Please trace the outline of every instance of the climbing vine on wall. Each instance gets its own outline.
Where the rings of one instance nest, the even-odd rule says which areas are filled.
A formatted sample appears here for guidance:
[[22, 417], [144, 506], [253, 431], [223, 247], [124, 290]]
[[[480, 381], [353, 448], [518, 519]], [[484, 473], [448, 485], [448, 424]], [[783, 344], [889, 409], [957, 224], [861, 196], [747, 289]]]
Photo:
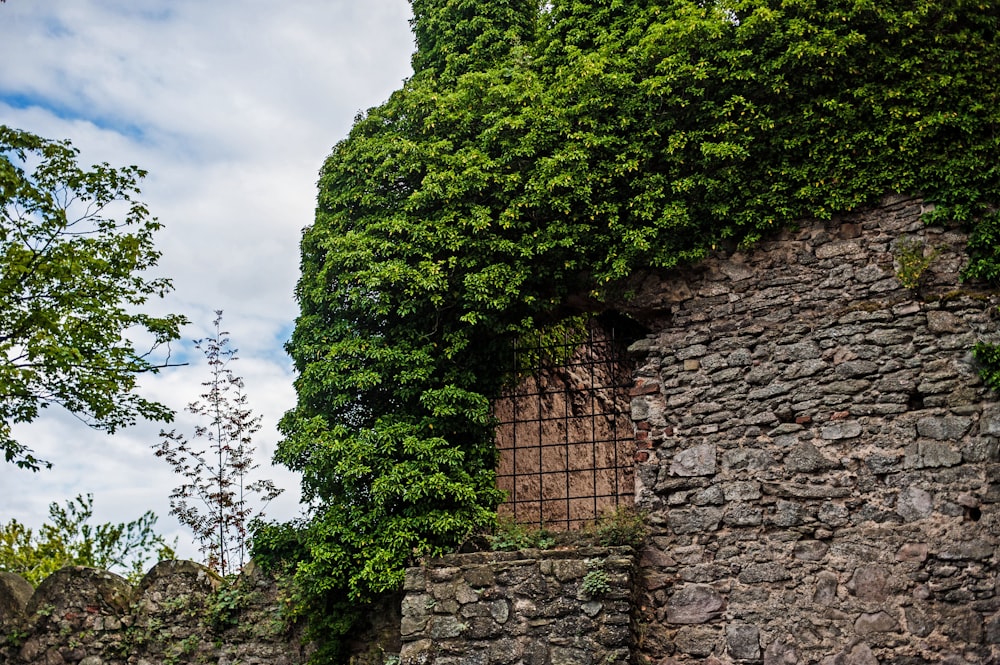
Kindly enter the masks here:
[[801, 218], [825, 218], [875, 202], [887, 192], [919, 193], [936, 205], [931, 221], [966, 225], [973, 230], [969, 279], [1000, 276], [995, 205], [1000, 198], [1000, 87], [1000, 8], [994, 3], [968, 1], [766, 0], [748, 1], [556, 0], [552, 3], [413, 0], [417, 46], [414, 75], [387, 102], [359, 116], [349, 137], [336, 146], [321, 171], [316, 221], [303, 235], [299, 317], [288, 348], [296, 364], [298, 404], [284, 417], [277, 459], [303, 475], [303, 489], [313, 511], [302, 522], [268, 527], [258, 535], [258, 555], [293, 562], [304, 610], [325, 618], [326, 654], [335, 653], [350, 613], [374, 595], [400, 585], [404, 563], [415, 555], [446, 551], [492, 523], [499, 496], [493, 484], [494, 451], [489, 403], [504, 381], [497, 363], [516, 338], [560, 320], [580, 301], [599, 309], [638, 266], [669, 267], [699, 259], [715, 248], [744, 246]]

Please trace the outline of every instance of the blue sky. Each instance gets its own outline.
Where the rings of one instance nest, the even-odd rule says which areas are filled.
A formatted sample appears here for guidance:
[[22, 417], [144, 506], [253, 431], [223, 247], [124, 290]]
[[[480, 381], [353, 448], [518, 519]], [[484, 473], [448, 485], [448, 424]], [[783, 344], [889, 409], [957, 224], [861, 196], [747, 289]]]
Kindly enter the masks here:
[[[54, 139], [69, 139], [82, 152], [81, 162], [139, 166], [149, 172], [141, 191], [153, 215], [165, 225], [156, 242], [163, 253], [157, 274], [171, 278], [177, 290], [154, 311], [183, 313], [192, 320], [175, 355], [195, 362], [144, 380], [143, 393], [178, 410], [178, 420], [170, 426], [189, 434], [194, 424], [181, 409], [198, 396], [208, 372], [190, 341], [209, 334], [215, 310], [224, 310], [224, 325], [241, 354], [233, 369], [245, 379], [251, 405], [264, 416], [264, 427], [257, 437], [258, 457], [266, 468], [277, 440], [276, 421], [294, 402], [292, 367], [282, 348], [297, 314], [292, 292], [298, 275], [300, 231], [312, 220], [318, 168], [335, 143], [346, 136], [356, 114], [385, 100], [409, 74], [413, 42], [408, 23], [411, 16], [408, 0], [298, 0], [284, 4], [250, 0], [9, 0], [0, 6], [0, 40], [8, 57], [0, 72], [0, 122]], [[179, 538], [181, 554], [196, 556], [189, 534], [169, 515], [169, 492], [178, 483], [167, 465], [152, 454], [160, 424], [141, 425], [112, 436], [90, 430], [72, 417], [51, 408], [44, 418], [17, 430], [25, 443], [56, 464], [54, 469], [35, 474], [0, 464], [0, 522], [15, 518], [31, 527], [43, 523], [49, 503], [92, 491], [97, 521], [129, 521], [152, 509], [158, 514], [160, 531]], [[298, 513], [297, 477], [282, 469], [264, 469], [287, 492], [268, 508], [268, 516], [288, 520]]]

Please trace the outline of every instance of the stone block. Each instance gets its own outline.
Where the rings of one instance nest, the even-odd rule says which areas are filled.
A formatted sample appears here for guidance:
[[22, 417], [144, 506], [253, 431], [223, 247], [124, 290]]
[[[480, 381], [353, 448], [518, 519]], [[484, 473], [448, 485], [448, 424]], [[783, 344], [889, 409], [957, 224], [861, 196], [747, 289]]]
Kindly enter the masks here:
[[913, 469], [943, 467], [950, 467], [959, 464], [962, 460], [961, 453], [951, 447], [949, 442], [936, 440], [919, 440], [907, 446], [904, 463], [907, 468]]
[[755, 401], [761, 401], [787, 394], [791, 389], [791, 385], [782, 383], [774, 383], [765, 387], [749, 391], [747, 395], [747, 399]]
[[862, 432], [862, 428], [859, 423], [851, 421], [839, 421], [828, 424], [822, 428], [820, 435], [823, 440], [836, 440], [851, 439], [860, 436]]
[[729, 505], [723, 517], [723, 523], [729, 526], [738, 527], [759, 526], [763, 521], [763, 512], [761, 508], [752, 503], [736, 502]]
[[829, 545], [822, 541], [816, 540], [804, 540], [796, 543], [793, 550], [793, 556], [797, 559], [807, 561], [820, 561], [826, 556], [829, 550]]
[[725, 607], [725, 598], [711, 587], [706, 585], [686, 585], [675, 591], [668, 601], [666, 619], [668, 623], [679, 624], [699, 624], [706, 623], [719, 616]]
[[926, 613], [917, 607], [913, 606], [909, 606], [904, 609], [904, 614], [907, 630], [912, 634], [918, 637], [926, 637], [932, 633], [935, 627], [934, 622], [928, 617]]
[[798, 665], [799, 661], [798, 654], [794, 640], [789, 634], [770, 643], [766, 648], [764, 652], [763, 665]]
[[866, 644], [861, 642], [849, 646], [840, 653], [835, 656], [831, 656], [821, 661], [820, 665], [880, 665], [879, 661], [874, 655], [870, 647]]
[[826, 457], [811, 442], [799, 442], [785, 455], [785, 468], [792, 473], [811, 473], [828, 470], [839, 467], [839, 463]]
[[905, 521], [910, 522], [925, 518], [931, 515], [933, 511], [933, 498], [930, 493], [920, 488], [914, 486], [910, 486], [901, 491], [897, 497], [896, 506], [895, 510]]
[[995, 548], [987, 542], [980, 540], [971, 540], [956, 543], [949, 545], [936, 554], [939, 559], [951, 561], [962, 560], [986, 560], [991, 558], [996, 552]]
[[922, 562], [927, 559], [929, 548], [926, 543], [906, 543], [899, 548], [900, 549], [896, 552], [895, 559], [901, 562]]
[[731, 623], [726, 626], [726, 636], [727, 648], [730, 656], [736, 659], [754, 660], [760, 658], [761, 653], [760, 644], [759, 630], [756, 626], [749, 624]]
[[414, 665], [428, 663], [434, 654], [435, 648], [431, 639], [422, 639], [411, 642], [404, 642], [401, 647], [400, 658], [402, 665]]
[[674, 644], [681, 653], [691, 656], [702, 657], [711, 655], [719, 638], [719, 633], [717, 629], [705, 626], [685, 626], [678, 630], [673, 640]]
[[670, 510], [668, 516], [668, 525], [675, 534], [683, 534], [705, 532], [709, 532], [717, 530], [723, 517], [723, 509], [714, 507], [702, 507], [698, 508]]
[[860, 600], [868, 602], [884, 602], [889, 594], [889, 573], [881, 565], [865, 565], [856, 568], [852, 577], [847, 585], [847, 589]]
[[839, 376], [846, 378], [855, 378], [867, 376], [878, 373], [879, 369], [879, 365], [875, 362], [863, 360], [853, 360], [843, 362], [836, 366], [835, 373]]
[[855, 631], [858, 635], [863, 636], [881, 632], [898, 632], [900, 629], [898, 622], [884, 611], [873, 613], [864, 613], [855, 621], [854, 626]]
[[675, 454], [670, 467], [670, 475], [687, 477], [713, 475], [716, 471], [716, 446], [709, 444], [701, 444]]
[[459, 619], [453, 616], [444, 615], [431, 617], [428, 633], [430, 637], [436, 640], [448, 639], [457, 637], [462, 634], [466, 627]]
[[551, 665], [591, 665], [594, 661], [592, 651], [575, 648], [552, 647], [550, 651], [550, 661]]
[[929, 417], [920, 418], [917, 422], [917, 431], [919, 435], [940, 441], [957, 441], [969, 431], [972, 423], [972, 418], [960, 416]]
[[0, 628], [10, 623], [23, 614], [34, 591], [34, 587], [22, 577], [16, 574], [8, 572], [0, 572]]
[[926, 313], [928, 330], [935, 333], [959, 333], [968, 330], [968, 325], [963, 322], [961, 318], [950, 312], [944, 311], [929, 311]]
[[817, 575], [816, 581], [816, 585], [813, 596], [813, 602], [821, 605], [830, 606], [836, 601], [838, 584], [838, 578], [836, 574], [829, 572], [822, 572]]
[[510, 605], [505, 599], [499, 599], [489, 603], [488, 605], [490, 614], [494, 621], [501, 625], [506, 623], [508, 621], [510, 613]]
[[785, 566], [778, 563], [768, 562], [748, 566], [741, 571], [738, 578], [741, 583], [748, 584], [752, 584], [764, 582], [777, 582], [790, 579], [791, 575]]
[[781, 497], [809, 499], [836, 498], [842, 498], [851, 496], [852, 492], [851, 488], [828, 485], [814, 485], [802, 483], [762, 483], [762, 489], [764, 494]]
[[723, 496], [726, 501], [750, 501], [758, 499], [761, 497], [760, 483], [756, 481], [732, 481], [716, 485], [721, 491]]
[[734, 367], [743, 367], [753, 365], [753, 354], [749, 349], [741, 348], [733, 351], [727, 355], [726, 360], [729, 366]]
[[495, 575], [493, 570], [490, 566], [484, 565], [478, 565], [467, 568], [463, 572], [463, 577], [469, 586], [475, 588], [485, 588], [493, 585], [495, 580]]

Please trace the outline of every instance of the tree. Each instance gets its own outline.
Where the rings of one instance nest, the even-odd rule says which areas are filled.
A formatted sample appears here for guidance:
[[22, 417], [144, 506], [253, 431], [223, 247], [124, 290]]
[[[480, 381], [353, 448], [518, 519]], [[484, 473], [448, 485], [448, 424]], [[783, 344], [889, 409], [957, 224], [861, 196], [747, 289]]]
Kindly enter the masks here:
[[249, 408], [243, 380], [229, 366], [238, 359], [237, 350], [230, 347], [229, 333], [221, 330], [222, 311], [216, 311], [214, 336], [195, 341], [196, 348], [202, 350], [208, 362], [210, 378], [201, 384], [207, 388], [200, 400], [189, 404], [185, 410], [208, 421], [194, 429], [194, 439], [205, 439], [208, 447], [200, 448], [175, 430], [160, 432], [161, 441], [156, 447], [156, 456], [164, 458], [185, 481], [171, 493], [171, 513], [192, 530], [209, 566], [224, 575], [238, 572], [245, 563], [248, 547], [248, 527], [252, 519], [263, 519], [263, 507], [257, 512], [249, 499], [255, 495], [264, 506], [282, 492], [268, 479], [249, 480], [250, 473], [259, 467], [253, 461], [252, 437], [260, 428], [261, 418]]
[[[667, 269], [698, 260], [717, 250], [745, 247], [804, 218], [825, 218], [874, 203], [889, 192], [921, 193], [936, 205], [933, 218], [999, 234], [1000, 168], [995, 157], [1000, 147], [999, 8], [960, 0], [875, 2], [798, 0], [558, 0], [542, 4], [415, 0], [415, 74], [389, 100], [358, 118], [349, 136], [335, 147], [321, 170], [315, 223], [303, 232], [298, 321], [287, 348], [296, 365], [298, 404], [282, 419], [277, 459], [303, 475], [303, 491], [313, 510], [305, 521], [260, 532], [259, 553], [294, 558], [302, 595], [317, 621], [329, 620], [331, 603], [358, 603], [399, 584], [409, 557], [452, 549], [471, 533], [489, 526], [498, 497], [493, 484], [494, 453], [489, 403], [506, 379], [497, 368], [515, 339], [584, 308], [599, 312], [627, 293], [629, 276], [639, 268]], [[999, 245], [988, 239], [973, 248], [973, 271]]]
[[[88, 425], [111, 433], [142, 418], [165, 421], [174, 415], [166, 406], [143, 398], [135, 393], [137, 377], [166, 365], [152, 354], [179, 337], [179, 328], [187, 319], [177, 315], [154, 316], [141, 311], [150, 297], [162, 297], [172, 289], [169, 280], [149, 277], [144, 273], [154, 268], [160, 255], [153, 245], [153, 235], [161, 226], [137, 198], [139, 181], [146, 173], [134, 166], [115, 169], [103, 163], [84, 170], [75, 162], [78, 152], [68, 141], [50, 141], [29, 133], [0, 125], [0, 446], [6, 461], [34, 471], [50, 463], [37, 459], [29, 448], [13, 437], [11, 425], [33, 421], [50, 404], [60, 404]], [[140, 341], [149, 348], [136, 350]]]
[[94, 526], [89, 523], [93, 515], [93, 496], [78, 496], [61, 507], [55, 501], [49, 505], [49, 522], [42, 525], [37, 532], [15, 520], [0, 525], [0, 570], [18, 574], [36, 586], [50, 574], [61, 568], [74, 565], [94, 567], [123, 574], [134, 584], [146, 573], [147, 562], [151, 559], [158, 561], [175, 558], [174, 550], [161, 535], [155, 533], [154, 527], [158, 519], [152, 511], [148, 511], [135, 521], [119, 524], [107, 523]]

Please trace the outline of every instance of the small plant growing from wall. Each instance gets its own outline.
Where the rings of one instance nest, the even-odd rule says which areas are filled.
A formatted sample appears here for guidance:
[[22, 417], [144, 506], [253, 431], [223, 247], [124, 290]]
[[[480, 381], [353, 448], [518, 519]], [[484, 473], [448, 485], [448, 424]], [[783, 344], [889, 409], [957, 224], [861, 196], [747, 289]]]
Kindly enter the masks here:
[[556, 545], [556, 540], [550, 532], [543, 528], [538, 528], [519, 523], [511, 516], [500, 516], [497, 522], [497, 526], [493, 534], [487, 537], [492, 549], [498, 551], [511, 551], [531, 548], [548, 549]]
[[928, 252], [924, 242], [911, 238], [901, 238], [897, 245], [895, 255], [897, 265], [896, 276], [902, 286], [914, 291], [919, 289], [925, 277], [926, 270], [939, 254], [937, 250]]
[[206, 440], [207, 446], [200, 446], [175, 431], [160, 431], [161, 442], [155, 446], [156, 455], [165, 459], [185, 481], [171, 493], [171, 513], [192, 530], [209, 566], [223, 575], [236, 573], [245, 563], [248, 544], [248, 526], [251, 519], [263, 517], [263, 509], [255, 513], [249, 499], [255, 496], [264, 506], [281, 492], [269, 479], [250, 481], [249, 476], [258, 466], [253, 461], [252, 437], [260, 428], [261, 417], [249, 408], [243, 380], [229, 366], [238, 359], [237, 350], [230, 347], [229, 333], [221, 329], [222, 311], [216, 311], [214, 336], [195, 341], [195, 347], [204, 352], [211, 374], [202, 384], [206, 389], [200, 400], [187, 405], [186, 411], [207, 421], [204, 425], [196, 426], [193, 438]]
[[620, 546], [639, 547], [647, 535], [647, 528], [644, 516], [633, 506], [620, 506], [601, 515], [590, 530], [596, 544], [609, 547]]
[[587, 597], [594, 598], [601, 597], [610, 591], [610, 579], [608, 574], [604, 568], [604, 562], [600, 559], [589, 559], [586, 563], [588, 568], [588, 572], [584, 576], [581, 583], [581, 590]]

